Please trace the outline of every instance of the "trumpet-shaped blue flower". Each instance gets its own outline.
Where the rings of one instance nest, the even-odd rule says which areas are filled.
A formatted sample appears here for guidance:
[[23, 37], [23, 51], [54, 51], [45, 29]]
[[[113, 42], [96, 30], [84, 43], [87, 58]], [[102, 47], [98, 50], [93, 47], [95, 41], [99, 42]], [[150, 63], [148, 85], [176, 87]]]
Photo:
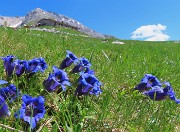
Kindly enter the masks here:
[[78, 87], [76, 89], [75, 94], [79, 96], [88, 94], [88, 93], [96, 95], [98, 95], [103, 92], [100, 90], [100, 86], [102, 85], [99, 81], [94, 75], [85, 73], [86, 74], [82, 74], [79, 79], [78, 78], [79, 83]]
[[52, 92], [56, 90], [57, 88], [61, 86], [61, 87], [63, 91], [66, 90], [66, 85], [69, 86], [70, 86], [70, 84], [69, 79], [66, 72], [57, 68], [58, 67], [53, 66], [53, 73], [50, 73], [48, 79], [46, 79], [43, 83], [43, 84], [45, 88], [48, 92]]
[[173, 100], [178, 104], [180, 103], [180, 100], [176, 98], [175, 93], [169, 82], [165, 82], [165, 84], [164, 82], [165, 88], [158, 86], [156, 86], [152, 87], [152, 89], [148, 91], [143, 92], [143, 94], [147, 96], [151, 99], [157, 101], [163, 100], [167, 98], [169, 96], [170, 99]]
[[0, 118], [8, 115], [9, 117], [10, 113], [10, 112], [6, 103], [5, 99], [0, 95]]
[[63, 69], [70, 66], [73, 62], [74, 63], [76, 64], [78, 62], [78, 58], [71, 52], [69, 51], [65, 51], [67, 52], [66, 57], [62, 62], [60, 65], [60, 69]]
[[9, 86], [2, 88], [0, 88], [0, 95], [4, 97], [5, 101], [7, 99], [11, 101], [9, 102], [11, 102], [17, 98], [19, 95], [20, 97], [20, 93], [21, 94], [19, 89], [17, 89], [15, 85], [11, 84]]
[[43, 73], [47, 67], [47, 65], [43, 58], [34, 58], [33, 60], [29, 60], [28, 63], [28, 70], [27, 68], [26, 73], [35, 73], [39, 71]]
[[45, 101], [44, 97], [40, 96], [34, 98], [28, 95], [23, 95], [22, 98], [22, 105], [19, 111], [14, 114], [15, 117], [18, 118], [22, 119], [30, 124], [31, 129], [34, 129], [35, 128], [38, 121], [44, 117], [45, 113], [46, 112], [45, 107], [44, 105]]
[[14, 61], [15, 67], [15, 73], [19, 78], [28, 68], [28, 62], [25, 60], [18, 60], [18, 59]]
[[139, 90], [141, 92], [148, 90], [152, 87], [157, 86], [162, 86], [162, 85], [158, 79], [156, 79], [158, 78], [150, 74], [145, 74], [145, 75], [141, 80], [141, 81], [135, 88], [135, 90]]
[[14, 61], [13, 63], [15, 56], [11, 55], [9, 55], [5, 57], [2, 57], [2, 59], [4, 62], [4, 68], [6, 72], [6, 74], [9, 78], [12, 74], [14, 69]]
[[91, 67], [91, 63], [87, 60], [89, 59], [84, 58], [80, 58], [79, 60], [80, 62], [72, 69], [71, 73], [77, 73], [82, 71], [86, 68], [87, 68]]

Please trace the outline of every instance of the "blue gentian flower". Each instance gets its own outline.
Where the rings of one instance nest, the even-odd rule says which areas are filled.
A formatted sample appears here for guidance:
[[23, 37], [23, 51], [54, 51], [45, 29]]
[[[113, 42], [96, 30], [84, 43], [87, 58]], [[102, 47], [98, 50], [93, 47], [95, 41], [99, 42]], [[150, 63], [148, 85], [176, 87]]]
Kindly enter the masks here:
[[6, 103], [5, 99], [0, 95], [0, 118], [8, 115], [9, 117], [10, 113], [10, 112]]
[[180, 103], [180, 100], [176, 98], [175, 94], [169, 82], [165, 82], [165, 84], [164, 82], [165, 88], [158, 86], [156, 86], [152, 87], [152, 89], [148, 91], [143, 92], [143, 94], [147, 96], [151, 99], [157, 101], [164, 100], [169, 96], [170, 99], [173, 100], [178, 104]]
[[0, 88], [0, 95], [6, 100], [7, 99], [11, 101], [9, 102], [11, 102], [16, 99], [16, 98], [20, 96], [20, 94], [21, 94], [19, 89], [17, 89], [15, 85], [11, 84], [9, 86], [2, 88]]
[[99, 81], [94, 75], [85, 73], [86, 74], [83, 74], [79, 77], [78, 82], [79, 80], [79, 84], [77, 88], [76, 87], [75, 95], [81, 96], [82, 95], [87, 95], [88, 93], [96, 95], [98, 95], [103, 92], [100, 90], [100, 86], [102, 85]]
[[150, 74], [145, 74], [145, 75], [141, 80], [141, 81], [135, 88], [135, 90], [139, 90], [141, 92], [148, 90], [152, 87], [155, 86], [162, 86], [162, 85], [158, 79], [157, 78], [157, 77]]
[[71, 52], [69, 51], [65, 51], [67, 52], [66, 57], [62, 62], [60, 65], [60, 69], [63, 69], [70, 66], [73, 62], [74, 63], [76, 64], [78, 62], [78, 58]]
[[18, 59], [14, 61], [15, 67], [15, 73], [19, 78], [28, 68], [28, 62], [25, 60], [18, 60]]
[[13, 63], [15, 56], [11, 55], [9, 55], [5, 57], [2, 57], [2, 59], [4, 62], [4, 68], [6, 72], [6, 74], [9, 78], [12, 74], [14, 69], [14, 61]]
[[22, 119], [30, 124], [31, 129], [34, 129], [35, 128], [38, 121], [44, 117], [45, 113], [46, 112], [45, 107], [44, 105], [45, 101], [44, 97], [40, 96], [34, 98], [28, 95], [23, 95], [22, 98], [22, 105], [19, 111], [14, 114], [15, 117], [18, 118]]
[[71, 73], [77, 73], [82, 71], [86, 68], [87, 68], [91, 67], [91, 63], [87, 60], [89, 59], [84, 58], [80, 58], [79, 60], [80, 62], [72, 69]]
[[35, 73], [39, 71], [43, 73], [47, 67], [47, 65], [43, 58], [42, 57], [40, 58], [34, 58], [33, 60], [29, 60], [28, 63], [28, 68], [26, 72], [27, 73]]
[[53, 66], [53, 73], [50, 73], [48, 79], [46, 79], [43, 83], [43, 84], [45, 88], [48, 92], [52, 92], [56, 90], [57, 88], [61, 86], [62, 90], [65, 91], [66, 89], [66, 85], [69, 86], [70, 86], [69, 78], [68, 77], [66, 72], [57, 68], [58, 67]]

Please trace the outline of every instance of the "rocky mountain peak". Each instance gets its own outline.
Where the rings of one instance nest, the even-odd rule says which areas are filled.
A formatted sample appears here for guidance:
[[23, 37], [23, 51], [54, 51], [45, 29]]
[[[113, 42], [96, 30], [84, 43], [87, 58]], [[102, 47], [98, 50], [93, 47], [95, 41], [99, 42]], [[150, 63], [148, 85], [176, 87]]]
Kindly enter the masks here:
[[[61, 26], [69, 28], [71, 28], [78, 31], [83, 33], [92, 37], [99, 38], [105, 38], [106, 36], [91, 29], [85, 26], [79, 22], [71, 18], [61, 14], [59, 14], [52, 12], [46, 11], [40, 8], [37, 8], [27, 13], [25, 17], [17, 18], [15, 23], [14, 21], [16, 20], [14, 18], [10, 17], [7, 19], [11, 19], [11, 27], [13, 24], [14, 28], [16, 25], [16, 27], [29, 26], [33, 28], [33, 27], [40, 26]], [[2, 19], [5, 17], [1, 17], [0, 20], [0, 25], [4, 25], [4, 21]]]

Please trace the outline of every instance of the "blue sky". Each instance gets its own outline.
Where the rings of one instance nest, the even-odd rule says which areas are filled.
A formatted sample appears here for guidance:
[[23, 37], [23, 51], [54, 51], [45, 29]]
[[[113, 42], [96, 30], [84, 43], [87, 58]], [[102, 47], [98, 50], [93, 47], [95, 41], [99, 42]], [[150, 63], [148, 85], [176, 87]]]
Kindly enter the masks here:
[[0, 16], [24, 16], [27, 12], [36, 8], [41, 8], [48, 11], [51, 11], [68, 16], [76, 20], [98, 32], [115, 36], [122, 39], [128, 39], [151, 40], [149, 41], [157, 40], [161, 41], [162, 40], [180, 40], [180, 0], [2, 0], [0, 6]]

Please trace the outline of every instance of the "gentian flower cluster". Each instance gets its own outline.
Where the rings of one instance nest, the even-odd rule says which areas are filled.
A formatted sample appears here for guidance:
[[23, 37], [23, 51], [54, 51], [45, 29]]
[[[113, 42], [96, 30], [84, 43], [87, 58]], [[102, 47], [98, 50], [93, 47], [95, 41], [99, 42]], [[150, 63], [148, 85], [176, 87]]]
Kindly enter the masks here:
[[[49, 92], [53, 92], [59, 89], [59, 87], [61, 91], [65, 91], [67, 86], [71, 86], [71, 84], [67, 74], [64, 70], [66, 68], [74, 64], [74, 68], [72, 69], [70, 73], [74, 74], [79, 73], [78, 84], [76, 82], [77, 87], [75, 91], [75, 95], [79, 96], [91, 94], [96, 95], [96, 96], [102, 93], [102, 90], [100, 89], [102, 85], [95, 75], [95, 71], [91, 69], [91, 64], [88, 59], [84, 58], [85, 57], [79, 58], [70, 51], [66, 51], [67, 53], [66, 57], [62, 62], [59, 67], [53, 66], [53, 71], [49, 74], [48, 78], [44, 80], [42, 84], [43, 84], [44, 88]], [[10, 85], [1, 87], [0, 90], [0, 117], [4, 117], [11, 114], [10, 113], [8, 106], [6, 102], [11, 102], [22, 95], [22, 104], [20, 109], [14, 114], [15, 118], [17, 118], [21, 119], [29, 124], [31, 129], [34, 129], [37, 125], [38, 121], [43, 118], [46, 112], [44, 104], [46, 99], [42, 96], [34, 97], [24, 94], [23, 96], [20, 91], [15, 85], [11, 84]], [[18, 77], [20, 77], [24, 74], [29, 76], [33, 75], [37, 72], [39, 71], [43, 73], [47, 68], [47, 65], [43, 58], [35, 58], [31, 60], [20, 60], [18, 59], [14, 60], [16, 57], [12, 55], [9, 55], [5, 57], [1, 57], [4, 63], [4, 66], [6, 73], [7, 76], [10, 77], [14, 74]], [[0, 85], [2, 84], [6, 84], [9, 82], [2, 80], [0, 80]], [[14, 78], [10, 78], [8, 79], [12, 79]]]
[[11, 77], [13, 73], [14, 70], [15, 72], [15, 74], [19, 77], [24, 73], [33, 75], [35, 73], [39, 71], [43, 73], [44, 71], [47, 67], [47, 65], [43, 58], [39, 57], [41, 58], [35, 58], [31, 60], [25, 61], [27, 60], [17, 60], [19, 59], [14, 60], [15, 56], [9, 55], [5, 57], [2, 57], [2, 59], [4, 62], [4, 66], [6, 73], [8, 77]]
[[94, 74], [95, 74], [94, 70], [90, 69], [91, 65], [92, 66], [88, 59], [84, 58], [85, 57], [79, 58], [77, 58], [72, 52], [68, 51], [67, 52], [66, 58], [62, 61], [61, 65], [60, 63], [60, 68], [63, 69], [69, 66], [74, 62], [75, 66], [74, 67], [71, 71], [71, 73], [79, 73], [80, 75], [79, 80], [78, 78], [78, 83], [79, 83], [75, 91], [75, 95], [79, 96], [84, 95], [93, 94], [97, 96], [98, 95], [102, 93], [101, 89], [100, 88], [102, 84], [100, 82], [95, 76]]
[[[143, 94], [147, 96], [151, 99], [155, 101], [165, 100], [168, 96], [171, 100], [174, 100], [178, 105], [180, 102], [180, 100], [176, 98], [175, 93], [173, 90], [173, 89], [169, 82], [166, 82], [162, 83], [157, 79], [158, 78], [150, 74], [146, 74], [142, 79], [140, 83], [135, 87], [135, 90], [140, 90], [138, 91], [143, 92]], [[165, 85], [165, 87], [162, 86]]]
[[147, 91], [149, 89], [151, 89], [151, 87], [156, 86], [162, 86], [162, 85], [158, 79], [158, 78], [150, 74], [145, 74], [143, 78], [142, 78], [140, 83], [135, 87], [135, 90], [139, 90], [140, 92]]
[[66, 84], [67, 86], [71, 86], [71, 85], [69, 81], [69, 79], [65, 71], [63, 70], [58, 69], [57, 67], [53, 66], [53, 73], [50, 73], [48, 78], [45, 80], [44, 79], [43, 85], [48, 92], [52, 92], [56, 90], [57, 88], [61, 87], [64, 92], [66, 89]]
[[87, 72], [95, 74], [94, 73], [94, 71], [90, 69], [91, 65], [92, 64], [88, 61], [89, 60], [83, 57], [81, 58], [77, 58], [76, 55], [75, 55], [70, 51], [65, 51], [67, 52], [66, 57], [62, 62], [60, 65], [60, 69], [64, 69], [70, 66], [72, 66], [70, 65], [74, 63], [75, 65], [76, 66], [72, 69], [71, 73], [77, 73], [82, 72], [82, 71], [87, 73]]
[[40, 96], [34, 98], [28, 95], [23, 95], [22, 98], [22, 105], [19, 111], [14, 114], [15, 117], [18, 118], [22, 119], [27, 122], [28, 122], [32, 130], [33, 129], [35, 128], [38, 121], [44, 117], [45, 113], [46, 112], [45, 107], [44, 105], [45, 101], [44, 97]]
[[[5, 57], [1, 57], [4, 63], [4, 65], [5, 71], [7, 76], [10, 77], [12, 76], [13, 72], [19, 77], [23, 74], [32, 75], [37, 72], [39, 71], [43, 73], [47, 67], [47, 65], [43, 58], [35, 58], [31, 60], [25, 61], [27, 60], [17, 60], [19, 59], [14, 60], [15, 56], [9, 55]], [[17, 112], [15, 113], [15, 117], [18, 118], [22, 119], [30, 124], [30, 126], [33, 130], [35, 128], [37, 123], [40, 119], [44, 117], [45, 112], [46, 112], [44, 104], [45, 100], [42, 96], [40, 96], [36, 98], [34, 98], [28, 95], [23, 95], [22, 98], [22, 105], [21, 109]], [[16, 88], [16, 86], [12, 84], [8, 85], [8, 86], [0, 88], [0, 117], [4, 117], [5, 116], [10, 115], [10, 112], [7, 104], [6, 103], [7, 99], [10, 103], [11, 102], [21, 95], [20, 90]], [[9, 83], [8, 82], [3, 80], [0, 80], [0, 85], [5, 84]], [[54, 72], [57, 74], [59, 73]], [[63, 82], [62, 85], [64, 84]]]

